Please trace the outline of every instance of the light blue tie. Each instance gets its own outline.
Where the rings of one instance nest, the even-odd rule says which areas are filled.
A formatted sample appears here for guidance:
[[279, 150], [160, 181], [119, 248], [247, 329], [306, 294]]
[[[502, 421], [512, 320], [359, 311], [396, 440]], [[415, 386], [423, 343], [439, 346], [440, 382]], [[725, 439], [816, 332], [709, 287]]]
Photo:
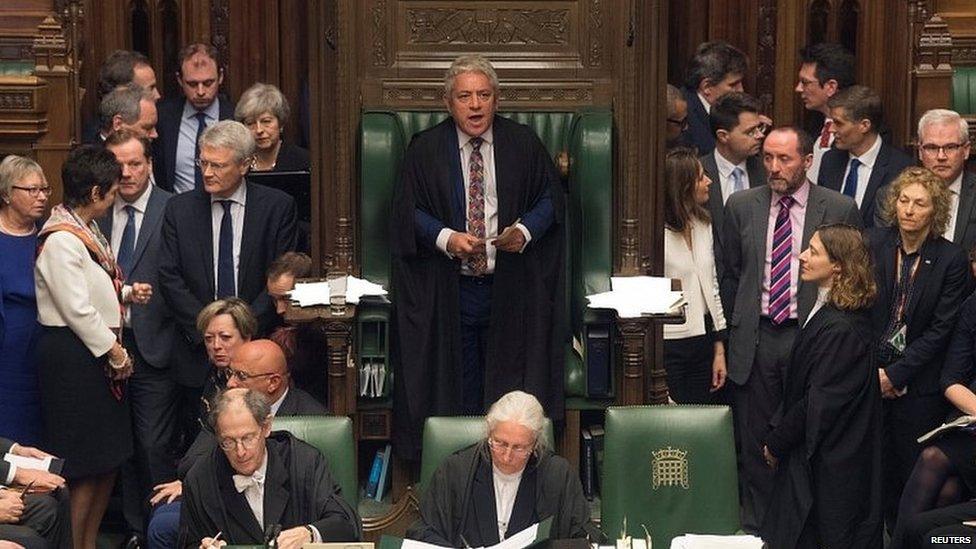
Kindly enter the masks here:
[[734, 183], [733, 188], [733, 192], [737, 192], [741, 191], [745, 189], [744, 173], [741, 167], [736, 166], [733, 170], [731, 175]]

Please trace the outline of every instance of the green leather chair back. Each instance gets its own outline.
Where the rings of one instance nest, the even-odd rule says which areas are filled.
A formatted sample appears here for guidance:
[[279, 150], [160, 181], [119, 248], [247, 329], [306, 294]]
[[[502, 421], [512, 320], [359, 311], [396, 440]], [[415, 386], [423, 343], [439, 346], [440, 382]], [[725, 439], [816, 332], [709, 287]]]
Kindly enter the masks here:
[[971, 114], [976, 114], [976, 67], [955, 67], [953, 75], [952, 109], [964, 115]]
[[[422, 493], [437, 468], [446, 457], [485, 438], [487, 434], [484, 416], [454, 416], [452, 417], [428, 417], [425, 422], [423, 435], [420, 477], [417, 486], [418, 492]], [[543, 438], [550, 448], [554, 448], [554, 439], [553, 428], [551, 420], [547, 419], [543, 428]]]
[[320, 450], [328, 460], [332, 474], [340, 485], [343, 497], [354, 509], [358, 507], [358, 483], [352, 420], [348, 417], [328, 416], [285, 416], [273, 418], [273, 430], [284, 430]]
[[650, 532], [655, 546], [668, 547], [672, 538], [686, 533], [709, 534], [734, 534], [739, 528], [739, 512], [736, 459], [731, 410], [725, 406], [661, 406], [612, 407], [607, 408], [601, 488], [601, 529], [612, 539], [619, 538], [625, 516], [629, 535], [643, 536], [642, 523]]

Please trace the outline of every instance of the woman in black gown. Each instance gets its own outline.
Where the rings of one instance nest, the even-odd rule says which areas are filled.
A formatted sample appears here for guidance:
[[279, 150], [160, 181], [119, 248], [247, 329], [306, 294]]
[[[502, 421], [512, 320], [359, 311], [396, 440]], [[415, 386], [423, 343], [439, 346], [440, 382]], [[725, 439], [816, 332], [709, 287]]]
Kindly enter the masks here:
[[762, 450], [768, 465], [777, 469], [773, 499], [762, 528], [762, 535], [772, 549], [817, 547], [880, 548], [882, 541], [880, 438], [881, 402], [878, 377], [873, 361], [873, 336], [867, 310], [877, 293], [867, 249], [857, 228], [839, 224], [820, 227], [811, 238], [809, 247], [800, 254], [802, 281], [819, 285], [818, 300], [796, 339], [787, 371], [783, 406], [772, 421], [773, 427]]

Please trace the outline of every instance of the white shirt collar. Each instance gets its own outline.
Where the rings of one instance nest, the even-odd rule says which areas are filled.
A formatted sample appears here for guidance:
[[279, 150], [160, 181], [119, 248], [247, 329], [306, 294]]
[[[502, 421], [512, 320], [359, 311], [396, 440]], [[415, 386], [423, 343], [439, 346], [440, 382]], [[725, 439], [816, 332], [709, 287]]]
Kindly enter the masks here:
[[875, 135], [875, 141], [869, 149], [862, 155], [858, 157], [851, 156], [857, 158], [861, 164], [873, 170], [873, 168], [881, 148], [882, 140], [881, 135]]
[[286, 386], [285, 390], [282, 394], [271, 406], [271, 415], [274, 416], [276, 415], [288, 393], [289, 388]]
[[113, 212], [118, 213], [124, 209], [126, 205], [131, 205], [134, 209], [140, 213], [145, 213], [150, 195], [152, 191], [152, 187], [151, 183], [142, 194], [141, 196], [134, 201], [130, 203], [122, 199], [121, 195], [117, 194], [114, 203]]
[[710, 113], [711, 105], [705, 97], [699, 92], [698, 91], [697, 95], [700, 101], [704, 108], [706, 113]]
[[960, 195], [961, 189], [962, 181], [965, 171], [964, 169], [948, 187], [949, 191], [956, 195]]
[[232, 195], [226, 198], [218, 198], [210, 194], [211, 204], [224, 200], [228, 200], [241, 205], [242, 206], [246, 206], [246, 194], [247, 182], [246, 178], [242, 178], [242, 182]]
[[471, 136], [464, 132], [455, 124], [458, 138], [459, 149], [463, 149], [470, 141], [476, 137], [480, 137], [486, 143], [490, 145], [493, 143], [493, 129], [491, 126], [479, 136]]
[[716, 161], [716, 163], [720, 176], [725, 179], [729, 178], [736, 167], [741, 168], [744, 176], [747, 172], [746, 167], [746, 162], [744, 161], [737, 165], [733, 164], [721, 154], [716, 147], [714, 156]]
[[182, 115], [183, 119], [191, 119], [195, 117], [198, 112], [202, 112], [205, 113], [207, 118], [211, 120], [219, 120], [219, 103], [220, 99], [218, 95], [209, 106], [201, 111], [198, 111], [188, 100], [185, 100]]

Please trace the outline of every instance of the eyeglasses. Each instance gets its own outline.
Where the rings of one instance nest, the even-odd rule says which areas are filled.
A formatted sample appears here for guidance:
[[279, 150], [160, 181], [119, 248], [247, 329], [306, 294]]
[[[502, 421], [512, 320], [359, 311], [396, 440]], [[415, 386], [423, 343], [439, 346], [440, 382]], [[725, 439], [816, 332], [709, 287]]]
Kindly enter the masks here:
[[209, 168], [211, 168], [215, 171], [220, 171], [232, 165], [231, 163], [221, 163], [213, 162], [201, 159], [197, 159], [195, 163], [200, 168], [203, 173]]
[[10, 188], [21, 190], [28, 192], [30, 197], [36, 198], [40, 193], [47, 197], [51, 196], [53, 192], [53, 188], [49, 186], [43, 187], [33, 187], [15, 186], [15, 185]]
[[968, 144], [968, 142], [964, 142], [962, 143], [951, 143], [943, 145], [928, 144], [922, 145], [919, 147], [924, 154], [930, 156], [936, 156], [940, 154], [953, 155]]
[[260, 433], [251, 433], [239, 439], [229, 438], [220, 439], [219, 446], [226, 451], [231, 451], [236, 449], [239, 444], [248, 450], [254, 449], [258, 444], [262, 438]]
[[228, 367], [227, 370], [229, 377], [233, 377], [241, 382], [245, 382], [250, 379], [275, 375], [277, 374], [273, 372], [258, 374], [250, 374], [246, 372]]
[[674, 124], [678, 126], [683, 130], [687, 129], [689, 126], [688, 116], [682, 119], [678, 119], [668, 118], [665, 120], [669, 123]]
[[747, 135], [752, 137], [761, 138], [765, 136], [769, 129], [769, 124], [762, 123], [757, 126], [748, 132], [743, 132]]
[[492, 450], [500, 453], [504, 453], [510, 450], [514, 455], [522, 456], [530, 453], [533, 449], [534, 445], [523, 446], [519, 445], [511, 445], [507, 443], [499, 441], [489, 437], [487, 443]]

